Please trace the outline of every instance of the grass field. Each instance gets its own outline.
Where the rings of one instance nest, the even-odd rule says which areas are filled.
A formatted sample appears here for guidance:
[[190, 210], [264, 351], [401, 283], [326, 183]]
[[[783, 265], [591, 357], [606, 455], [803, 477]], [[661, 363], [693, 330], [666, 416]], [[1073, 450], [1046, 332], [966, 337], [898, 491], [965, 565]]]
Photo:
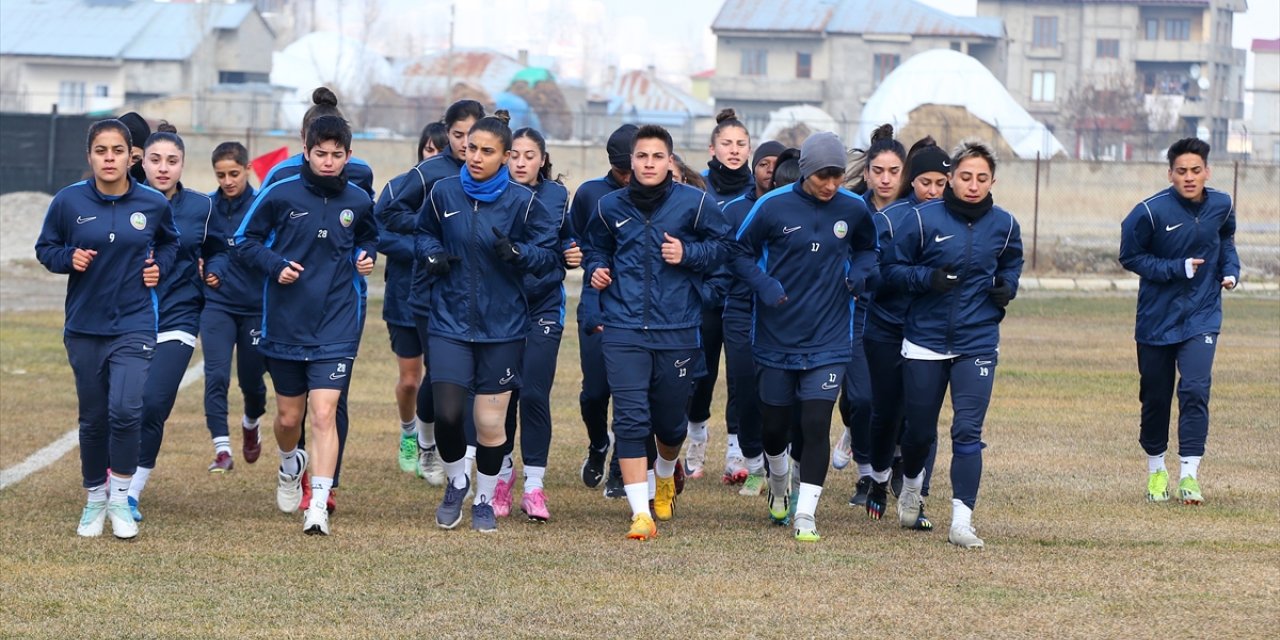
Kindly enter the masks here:
[[[925, 535], [871, 520], [844, 504], [856, 479], [850, 471], [832, 472], [818, 515], [823, 541], [805, 546], [766, 522], [764, 500], [740, 497], [717, 482], [725, 438], [717, 415], [708, 478], [689, 482], [675, 520], [660, 524], [660, 538], [644, 545], [622, 539], [628, 519], [625, 501], [607, 501], [575, 479], [586, 441], [577, 413], [578, 370], [573, 325], [567, 331], [553, 403], [556, 432], [547, 484], [553, 521], [541, 526], [510, 517], [493, 536], [436, 529], [432, 519], [441, 491], [399, 472], [393, 460], [397, 431], [392, 395], [395, 374], [378, 308], [373, 308], [351, 395], [353, 427], [331, 538], [302, 536], [300, 515], [281, 515], [274, 506], [275, 458], [269, 451], [252, 467], [238, 458], [233, 473], [215, 478], [204, 471], [211, 457], [198, 384], [182, 393], [168, 427], [168, 438], [142, 504], [146, 519], [135, 542], [78, 538], [73, 531], [84, 499], [75, 452], [0, 494], [0, 638], [159, 638], [816, 637], [1267, 637], [1275, 633], [1280, 611], [1280, 300], [1230, 295], [1215, 371], [1209, 451], [1201, 471], [1205, 507], [1145, 504], [1145, 460], [1137, 444], [1137, 386], [1130, 297], [1039, 296], [1016, 300], [1005, 323], [1001, 364], [986, 431], [986, 471], [974, 524], [988, 544], [984, 552], [963, 552], [944, 543], [949, 516], [948, 447], [941, 446], [930, 509], [939, 530]], [[8, 468], [75, 425], [75, 401], [56, 311], [0, 315], [0, 467]]]

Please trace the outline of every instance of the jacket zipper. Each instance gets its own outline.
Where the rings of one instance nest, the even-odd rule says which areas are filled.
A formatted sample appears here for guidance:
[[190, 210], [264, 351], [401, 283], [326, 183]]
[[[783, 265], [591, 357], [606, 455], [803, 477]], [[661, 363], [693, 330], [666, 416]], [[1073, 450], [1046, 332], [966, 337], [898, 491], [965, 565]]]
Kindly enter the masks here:
[[[652, 278], [652, 251], [651, 247], [645, 259], [645, 275], [642, 320], [642, 327], [646, 332], [649, 328], [649, 315]], [[645, 239], [652, 239], [651, 228], [651, 219], [645, 216]]]
[[[475, 342], [475, 334], [478, 327], [478, 318], [477, 314], [478, 304], [478, 297], [477, 293], [479, 288], [478, 275], [478, 269], [472, 268], [470, 273], [471, 285], [470, 290], [471, 304], [468, 312], [472, 333], [470, 340]], [[478, 215], [478, 200], [473, 200], [473, 215], [471, 222], [474, 255], [480, 256]]]
[[[947, 293], [950, 297], [946, 350], [947, 355], [953, 353], [955, 337], [955, 323], [956, 305], [960, 296], [954, 291]], [[961, 281], [957, 284], [957, 288], [964, 287], [964, 280], [961, 274], [966, 271], [972, 259], [973, 229], [973, 222], [968, 222], [966, 226], [966, 241], [965, 258], [957, 274]]]

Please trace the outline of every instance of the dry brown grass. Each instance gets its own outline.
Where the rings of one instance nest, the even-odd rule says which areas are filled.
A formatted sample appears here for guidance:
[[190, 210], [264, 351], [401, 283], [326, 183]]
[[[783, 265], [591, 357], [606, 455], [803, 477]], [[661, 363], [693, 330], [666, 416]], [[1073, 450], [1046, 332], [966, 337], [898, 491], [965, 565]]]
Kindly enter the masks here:
[[[392, 458], [397, 439], [391, 390], [395, 374], [375, 307], [352, 394], [354, 424], [332, 537], [319, 540], [301, 535], [299, 518], [275, 512], [273, 455], [221, 478], [205, 474], [210, 451], [196, 388], [179, 397], [158, 470], [142, 500], [146, 519], [136, 542], [77, 539], [73, 528], [83, 499], [74, 453], [0, 494], [0, 637], [46, 638], [437, 637], [831, 637], [853, 633], [891, 637], [1218, 637], [1269, 635], [1280, 615], [1280, 435], [1280, 302], [1232, 295], [1216, 370], [1210, 450], [1203, 467], [1204, 508], [1144, 503], [1144, 461], [1136, 442], [1136, 378], [1131, 332], [1132, 298], [1024, 296], [1011, 308], [987, 435], [986, 480], [975, 520], [988, 550], [966, 553], [945, 544], [945, 528], [930, 534], [907, 532], [843, 506], [855, 478], [833, 471], [819, 515], [823, 541], [804, 547], [765, 522], [763, 501], [739, 497], [710, 478], [689, 483], [677, 516], [652, 544], [623, 541], [626, 506], [582, 487], [575, 477], [585, 439], [577, 414], [578, 369], [572, 330], [564, 345], [554, 404], [557, 431], [548, 483], [553, 522], [540, 526], [509, 518], [493, 536], [438, 530], [431, 520], [440, 493], [399, 472]], [[74, 421], [74, 398], [54, 312], [3, 315], [0, 466], [7, 467], [67, 430]], [[945, 445], [930, 510], [941, 529], [949, 520]], [[711, 460], [718, 460], [725, 441], [716, 433]]]

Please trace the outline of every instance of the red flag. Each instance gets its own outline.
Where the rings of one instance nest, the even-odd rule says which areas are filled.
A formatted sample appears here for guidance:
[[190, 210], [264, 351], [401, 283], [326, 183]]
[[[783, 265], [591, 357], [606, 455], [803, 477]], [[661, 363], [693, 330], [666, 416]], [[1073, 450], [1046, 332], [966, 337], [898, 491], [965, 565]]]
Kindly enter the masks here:
[[283, 146], [279, 148], [259, 156], [251, 160], [250, 165], [253, 170], [258, 177], [260, 182], [264, 180], [273, 167], [289, 157], [288, 146]]

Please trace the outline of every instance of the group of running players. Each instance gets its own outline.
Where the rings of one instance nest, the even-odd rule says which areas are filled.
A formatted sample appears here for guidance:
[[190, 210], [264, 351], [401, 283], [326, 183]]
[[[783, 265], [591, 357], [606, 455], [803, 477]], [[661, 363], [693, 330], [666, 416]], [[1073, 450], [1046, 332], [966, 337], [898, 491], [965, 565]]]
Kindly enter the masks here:
[[[275, 166], [256, 193], [248, 182], [249, 152], [238, 142], [220, 143], [211, 156], [219, 188], [209, 195], [183, 187], [184, 141], [164, 122], [154, 134], [137, 113], [94, 123], [87, 137], [91, 177], [57, 193], [35, 248], [43, 265], [68, 277], [64, 339], [79, 396], [81, 464], [88, 500], [77, 529], [81, 536], [100, 536], [107, 519], [119, 539], [137, 536], [140, 498], [153, 469], [179, 384], [200, 335], [205, 363], [205, 414], [213, 445], [213, 474], [233, 470], [227, 396], [233, 352], [244, 402], [241, 456], [249, 464], [260, 457], [268, 371], [276, 394], [277, 508], [302, 512], [305, 533], [328, 535], [350, 422], [346, 398], [365, 321], [366, 281], [381, 253], [386, 262], [383, 313], [398, 366], [399, 468], [445, 490], [434, 516], [440, 528], [456, 528], [468, 505], [472, 530], [493, 531], [514, 506], [514, 444], [518, 430], [523, 481], [519, 508], [532, 521], [551, 519], [544, 484], [552, 431], [550, 399], [565, 322], [567, 269], [583, 269], [577, 315], [583, 380], [579, 406], [590, 443], [580, 469], [582, 483], [628, 502], [631, 514], [627, 538], [647, 541], [674, 513], [685, 479], [704, 476], [712, 396], [724, 350], [727, 391], [724, 483], [764, 499], [768, 519], [804, 542], [820, 539], [815, 515], [829, 467], [856, 465], [858, 478], [850, 504], [880, 520], [895, 494], [897, 522], [912, 531], [934, 528], [925, 511], [944, 396], [951, 392], [951, 542], [966, 549], [984, 546], [971, 523], [982, 473], [983, 427], [999, 358], [999, 326], [1017, 292], [1024, 259], [1018, 221], [992, 201], [997, 159], [988, 144], [969, 140], [948, 153], [927, 137], [906, 150], [887, 125], [876, 131], [867, 150], [850, 152], [834, 133], [814, 133], [797, 150], [769, 140], [753, 148], [747, 128], [729, 108], [717, 115], [707, 169], [696, 175], [674, 152], [671, 135], [659, 125], [623, 125], [607, 140], [608, 172], [569, 193], [553, 171], [543, 135], [463, 99], [422, 131], [411, 170], [389, 180], [376, 199], [370, 166], [351, 155], [351, 131], [331, 90], [319, 88], [301, 126], [304, 151]], [[1207, 427], [1208, 379], [1221, 316], [1219, 291], [1239, 280], [1230, 198], [1206, 187], [1208, 145], [1188, 138], [1169, 149], [1171, 188], [1139, 205], [1125, 222], [1120, 260], [1143, 277], [1137, 326], [1143, 392], [1142, 443], [1150, 458], [1149, 499], [1168, 499], [1165, 451], [1175, 369], [1181, 368], [1182, 501], [1202, 501], [1195, 477]], [[837, 405], [845, 430], [832, 450], [829, 431]]]

